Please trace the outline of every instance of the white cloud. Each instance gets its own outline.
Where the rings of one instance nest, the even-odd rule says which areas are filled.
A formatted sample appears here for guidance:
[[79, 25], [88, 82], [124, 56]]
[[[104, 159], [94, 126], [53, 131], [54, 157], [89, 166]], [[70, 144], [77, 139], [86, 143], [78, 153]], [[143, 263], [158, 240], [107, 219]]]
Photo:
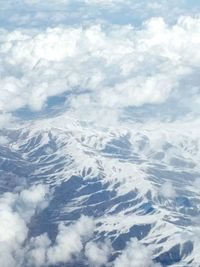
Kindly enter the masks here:
[[148, 248], [141, 244], [136, 239], [132, 239], [127, 245], [127, 246], [123, 251], [121, 255], [115, 260], [114, 267], [122, 267], [120, 266], [127, 267], [158, 267], [161, 265], [157, 264], [151, 260], [152, 256], [152, 254], [150, 250]]
[[161, 186], [160, 190], [160, 194], [166, 198], [175, 198], [176, 194], [176, 192], [171, 182], [168, 181], [166, 182]]
[[[46, 6], [48, 6], [50, 4], [58, 5], [63, 4], [67, 4], [71, 2], [71, 0], [47, 0], [46, 2]], [[34, 5], [41, 4], [41, 0], [21, 0], [21, 2], [22, 2], [29, 5]]]
[[31, 266], [38, 267], [45, 266], [45, 265], [47, 261], [47, 252], [51, 244], [51, 241], [46, 233], [35, 238], [32, 238], [29, 242], [28, 247], [26, 253], [26, 258], [27, 266]]
[[64, 263], [68, 263], [74, 261], [76, 257], [79, 257], [83, 251], [84, 245], [88, 238], [92, 237], [94, 230], [95, 226], [94, 222], [90, 217], [82, 216], [78, 221], [73, 224], [66, 226], [61, 223], [58, 229], [58, 233], [56, 237], [55, 243], [53, 245], [46, 234], [31, 239], [29, 246], [29, 250], [26, 256], [28, 260], [28, 266], [37, 266], [35, 267], [43, 266], [47, 266], [59, 264]]
[[103, 242], [96, 243], [91, 241], [92, 242], [88, 242], [85, 247], [85, 256], [86, 256], [88, 260], [89, 266], [94, 267], [106, 266], [106, 265], [108, 262], [109, 256], [110, 256], [112, 251], [112, 247], [109, 241], [105, 242], [101, 243]]
[[151, 252], [146, 247], [139, 243], [136, 239], [132, 239], [127, 245], [127, 246], [123, 251], [121, 255], [115, 260], [114, 267], [122, 267], [120, 266], [127, 267], [151, 267], [156, 266], [156, 264], [152, 262], [151, 258], [152, 258]]
[[[45, 186], [41, 184], [38, 185], [34, 186], [33, 186], [30, 188], [21, 192], [19, 196], [19, 208], [17, 205], [18, 210], [21, 214], [21, 215], [26, 221], [29, 220], [33, 213], [33, 211], [36, 212], [36, 211], [44, 209], [48, 204], [49, 200], [49, 194], [48, 187]], [[39, 206], [38, 204], [39, 202]]]
[[[6, 193], [1, 196], [0, 201], [0, 249], [1, 267], [7, 267], [14, 266], [18, 267], [23, 265], [24, 249], [24, 243], [27, 237], [28, 233], [28, 228], [27, 224], [29, 223], [32, 216], [33, 216], [37, 209], [40, 209], [45, 206], [44, 203], [46, 203], [46, 198], [47, 188], [41, 185], [37, 186], [34, 186], [20, 193]], [[34, 201], [29, 197], [24, 198], [24, 194], [26, 195], [30, 193], [33, 197], [33, 195], [37, 196]]]
[[128, 3], [130, 1], [124, 0], [126, 1], [122, 0], [83, 0], [83, 2], [87, 5], [104, 5], [108, 6], [110, 5], [114, 6], [115, 5], [124, 4], [124, 5]]
[[[190, 2], [183, 0], [179, 0], [178, 4], [172, 0], [154, 0], [150, 1], [146, 0], [81, 0], [49, 0], [45, 1], [37, 0], [8, 0], [2, 2], [0, 11], [1, 15], [0, 24], [6, 27], [25, 27], [23, 28], [48, 27], [60, 24], [71, 25], [83, 25], [88, 24], [93, 25], [95, 21], [100, 21], [118, 24], [130, 24], [141, 25], [144, 20], [156, 16], [161, 16], [171, 23], [175, 21], [179, 15], [193, 15], [199, 13], [200, 9], [198, 4], [194, 1]], [[51, 16], [51, 20], [49, 20], [49, 16]]]
[[59, 227], [59, 232], [56, 238], [56, 244], [50, 248], [49, 249], [47, 253], [48, 262], [51, 264], [64, 263], [69, 262], [72, 260], [73, 256], [77, 256], [82, 251], [83, 247], [83, 242], [93, 235], [94, 227], [94, 223], [92, 219], [83, 216], [80, 219], [76, 224], [69, 226], [71, 227], [66, 227], [61, 224]]
[[12, 115], [8, 113], [3, 113], [1, 114], [0, 115], [0, 128], [4, 128], [9, 127], [14, 124], [14, 119]]
[[93, 219], [85, 216], [83, 216], [73, 224], [66, 226], [62, 223], [59, 224], [58, 231], [54, 244], [45, 233], [39, 236], [28, 239], [29, 224], [33, 215], [39, 210], [44, 209], [47, 205], [50, 198], [48, 187], [40, 184], [33, 186], [18, 193], [6, 193], [1, 196], [0, 201], [0, 250], [1, 266], [6, 267], [17, 266], [15, 267], [26, 266], [35, 266], [33, 267], [49, 266], [54, 264], [67, 263], [74, 261], [75, 258], [80, 256], [83, 251], [85, 244], [93, 235], [95, 227], [95, 223]]
[[[32, 6], [33, 5], [38, 6], [36, 7], [45, 6], [47, 7], [53, 5], [57, 7], [64, 5], [73, 4], [73, 0], [49, 0], [44, 3], [43, 3], [39, 0], [18, 0], [19, 3], [21, 3]], [[77, 6], [83, 4], [87, 5], [85, 6], [96, 5], [111, 5], [126, 4], [131, 2], [128, 0], [79, 0], [77, 1], [76, 2]]]
[[[200, 18], [181, 17], [175, 26], [170, 26], [165, 23], [162, 18], [154, 18], [144, 24], [143, 29], [137, 30], [130, 26], [111, 26], [106, 30], [99, 25], [86, 28], [70, 28], [64, 27], [50, 28], [41, 32], [34, 30], [18, 30], [11, 32], [2, 31], [0, 51], [1, 51], [1, 66], [2, 70], [0, 110], [6, 112], [14, 111], [19, 108], [27, 106], [34, 110], [41, 110], [49, 97], [58, 95], [67, 92], [72, 92], [67, 102], [71, 109], [79, 115], [87, 113], [87, 109], [93, 107], [90, 113], [105, 109], [119, 110], [131, 106], [141, 106], [145, 104], [158, 104], [163, 103], [170, 99], [188, 98], [187, 106], [191, 106], [191, 102], [195, 99], [194, 95], [189, 98], [187, 87], [181, 81], [194, 74], [197, 79], [196, 69], [200, 62], [199, 44]], [[193, 93], [198, 96], [198, 88]], [[77, 92], [83, 92], [77, 97]], [[191, 89], [194, 84], [190, 83]], [[88, 93], [83, 94], [86, 89]]]
[[4, 136], [0, 136], [0, 145], [7, 145], [9, 143], [9, 139], [8, 138]]

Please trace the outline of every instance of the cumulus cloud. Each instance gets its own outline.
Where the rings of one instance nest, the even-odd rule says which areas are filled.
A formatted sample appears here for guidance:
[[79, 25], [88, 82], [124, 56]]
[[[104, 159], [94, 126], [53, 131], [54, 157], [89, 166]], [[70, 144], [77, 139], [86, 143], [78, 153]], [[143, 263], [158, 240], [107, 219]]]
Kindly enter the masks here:
[[[45, 207], [47, 203], [46, 194], [47, 196], [48, 190], [44, 185], [37, 185], [39, 186], [34, 186], [29, 189], [23, 191], [19, 193], [7, 193], [3, 194], [0, 198], [0, 251], [1, 265], [2, 267], [21, 266], [23, 265], [24, 248], [24, 244], [28, 235], [28, 223], [30, 222], [31, 218], [37, 210]], [[33, 196], [37, 197], [33, 201]], [[30, 192], [30, 198], [28, 196]]]
[[38, 267], [45, 266], [45, 264], [47, 260], [47, 252], [49, 248], [51, 245], [51, 241], [46, 233], [35, 238], [32, 238], [29, 242], [28, 247], [26, 253], [26, 266], [33, 266]]
[[83, 0], [84, 3], [88, 5], [105, 5], [110, 6], [108, 5], [115, 6], [123, 3], [124, 5], [129, 3], [131, 1], [124, 0], [126, 1], [120, 0]]
[[[29, 231], [29, 226], [32, 216], [46, 207], [50, 198], [48, 187], [40, 184], [33, 186], [18, 193], [5, 193], [0, 198], [0, 251], [1, 265], [2, 267], [21, 266], [30, 266], [39, 267], [71, 262], [83, 255], [84, 246], [93, 235], [95, 228], [95, 224], [93, 219], [85, 216], [83, 216], [74, 223], [67, 226], [63, 223], [60, 223], [58, 227], [58, 232], [54, 243], [51, 241], [46, 233], [29, 239], [28, 235]], [[101, 261], [106, 259], [106, 251], [108, 250], [108, 246], [106, 244], [105, 248], [99, 248], [101, 255]], [[88, 253], [86, 257], [91, 258]]]
[[9, 113], [3, 113], [1, 114], [0, 115], [0, 128], [4, 128], [9, 127], [13, 125], [14, 125], [14, 117]]
[[24, 190], [19, 194], [19, 201], [18, 199], [19, 205], [15, 206], [17, 207], [17, 211], [20, 212], [21, 216], [27, 221], [29, 221], [33, 214], [33, 212], [44, 209], [46, 207], [47, 207], [49, 200], [48, 196], [49, 194], [48, 187], [45, 186], [41, 184], [40, 184]]
[[0, 136], [0, 145], [7, 145], [9, 143], [9, 139], [8, 138], [4, 136]]
[[171, 182], [168, 181], [166, 182], [161, 186], [160, 190], [160, 194], [166, 198], [175, 198], [176, 196], [176, 192]]
[[54, 246], [49, 249], [47, 254], [48, 260], [51, 264], [55, 264], [65, 262], [63, 263], [68, 262], [72, 260], [73, 256], [77, 255], [82, 251], [83, 247], [83, 242], [93, 235], [94, 227], [94, 223], [92, 219], [83, 216], [80, 219], [77, 223], [69, 227], [65, 227], [62, 225], [60, 225], [59, 230], [59, 232], [56, 239], [56, 243], [55, 246]]
[[151, 260], [152, 256], [152, 254], [150, 250], [148, 248], [141, 244], [135, 239], [131, 239], [131, 240], [127, 245], [127, 246], [123, 251], [121, 255], [115, 260], [114, 267], [122, 267], [120, 266], [127, 267], [158, 267], [161, 265], [157, 264]]
[[59, 264], [64, 263], [68, 263], [73, 261], [80, 256], [83, 251], [84, 245], [88, 238], [92, 237], [94, 230], [95, 225], [93, 220], [90, 217], [82, 216], [76, 223], [66, 226], [61, 223], [58, 229], [58, 233], [54, 244], [53, 245], [46, 234], [31, 239], [29, 246], [29, 250], [27, 253], [28, 266], [37, 266], [35, 267], [43, 266], [47, 266]]
[[90, 241], [92, 242], [88, 242], [85, 247], [85, 255], [87, 258], [89, 265], [89, 266], [94, 267], [106, 266], [106, 265], [108, 262], [109, 256], [111, 255], [112, 251], [112, 247], [110, 242], [108, 241], [101, 243], [103, 242], [94, 243], [96, 242]]
[[[39, 0], [11, 0], [11, 2], [14, 1], [12, 2], [16, 1], [19, 4], [23, 4], [32, 6], [33, 5], [37, 6], [38, 8], [41, 6], [45, 6], [47, 7], [51, 5], [58, 7], [62, 5], [73, 4], [73, 0], [49, 0], [44, 3], [43, 3]], [[130, 0], [123, 0], [125, 1], [119, 0], [81, 0], [77, 0], [76, 2], [77, 6], [85, 4], [86, 6], [91, 5], [108, 5], [113, 4], [111, 5], [125, 4], [129, 3], [130, 5]]]
[[[119, 110], [132, 106], [141, 106], [145, 104], [157, 105], [172, 99], [176, 101], [187, 98], [184, 104], [190, 106], [193, 100], [198, 98], [199, 93], [197, 71], [200, 62], [199, 45], [200, 18], [181, 17], [174, 26], [167, 25], [162, 18], [154, 18], [146, 22], [142, 29], [135, 29], [131, 26], [111, 26], [106, 29], [99, 25], [84, 28], [80, 27], [75, 28], [65, 27], [50, 28], [41, 32], [34, 30], [17, 30], [12, 32], [2, 31], [0, 51], [1, 51], [1, 65], [2, 69], [0, 111], [10, 112], [26, 106], [36, 111], [44, 108], [48, 98], [62, 94], [68, 94], [67, 107], [79, 115], [85, 113], [94, 105], [93, 112], [101, 110]], [[190, 80], [190, 85], [193, 95], [188, 90], [187, 81], [192, 74], [195, 78], [194, 82]]]
[[[71, 1], [69, 0], [48, 0], [47, 2], [46, 0], [46, 5], [51, 4], [67, 4]], [[42, 2], [39, 0], [22, 0], [22, 2], [29, 5], [39, 4]]]

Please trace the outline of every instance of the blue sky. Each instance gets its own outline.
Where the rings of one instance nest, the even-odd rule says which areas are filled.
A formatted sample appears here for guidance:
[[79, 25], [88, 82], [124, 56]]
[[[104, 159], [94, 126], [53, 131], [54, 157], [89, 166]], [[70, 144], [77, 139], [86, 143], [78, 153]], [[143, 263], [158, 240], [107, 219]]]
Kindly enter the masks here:
[[[183, 15], [193, 15], [199, 12], [199, 5], [197, 1], [193, 1], [181, 0], [177, 1], [167, 0], [161, 0], [149, 1], [145, 0], [141, 1], [137, 0], [128, 0], [120, 1], [116, 0], [112, 1], [92, 0], [79, 0], [75, 1], [69, 0], [50, 0], [46, 1], [32, 0], [7, 0], [9, 1], [4, 1], [0, 8], [1, 12], [1, 25], [4, 27], [33, 27], [31, 26], [40, 27], [54, 26], [57, 24], [62, 23], [68, 25], [91, 23], [99, 20], [108, 22], [112, 24], [129, 24], [140, 25], [146, 20], [152, 17], [161, 16], [167, 21], [173, 23], [176, 21], [178, 16]], [[52, 16], [49, 20], [49, 14]], [[41, 16], [37, 16], [39, 12]]]

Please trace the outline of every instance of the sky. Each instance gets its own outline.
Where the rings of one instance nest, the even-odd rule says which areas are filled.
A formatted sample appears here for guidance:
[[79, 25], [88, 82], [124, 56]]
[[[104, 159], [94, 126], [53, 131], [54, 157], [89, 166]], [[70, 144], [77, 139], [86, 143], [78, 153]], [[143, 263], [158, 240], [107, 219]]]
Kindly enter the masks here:
[[162, 121], [173, 121], [178, 119], [193, 118], [199, 115], [199, 72], [200, 54], [199, 50], [200, 38], [200, 20], [199, 11], [200, 5], [195, 1], [170, 1], [106, 0], [50, 0], [46, 1], [32, 0], [9, 0], [1, 2], [0, 13], [0, 94], [0, 125], [4, 126], [16, 121], [45, 115], [53, 116], [57, 113], [67, 112], [81, 121], [91, 124], [116, 125], [119, 121], [138, 120], [143, 121], [155, 118]]

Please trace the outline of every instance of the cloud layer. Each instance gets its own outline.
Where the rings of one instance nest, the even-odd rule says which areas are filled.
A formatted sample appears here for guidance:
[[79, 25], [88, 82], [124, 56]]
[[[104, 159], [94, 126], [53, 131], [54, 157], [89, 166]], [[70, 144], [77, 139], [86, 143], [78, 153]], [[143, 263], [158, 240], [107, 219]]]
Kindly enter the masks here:
[[49, 191], [47, 187], [42, 185], [36, 185], [17, 193], [6, 193], [1, 196], [0, 201], [0, 249], [1, 267], [8, 267], [15, 266], [40, 267], [79, 262], [84, 262], [92, 267], [111, 266], [116, 267], [120, 266], [129, 267], [155, 266], [152, 260], [152, 254], [150, 250], [142, 245], [136, 240], [132, 240], [127, 244], [127, 248], [111, 264], [109, 261], [113, 251], [110, 240], [105, 240], [105, 242], [99, 242], [89, 241], [94, 237], [94, 233], [96, 229], [95, 219], [83, 216], [75, 222], [69, 225], [62, 223], [59, 224], [56, 238], [54, 242], [50, 239], [46, 233], [35, 237], [29, 237], [29, 225], [33, 216], [40, 210], [44, 209], [48, 204], [48, 199]]
[[160, 265], [155, 263], [152, 261], [151, 260], [151, 251], [149, 250], [138, 242], [136, 239], [131, 239], [124, 251], [122, 253], [116, 260], [114, 264], [114, 267], [122, 267], [120, 266], [127, 267], [159, 267]]
[[199, 101], [199, 85], [198, 71], [200, 60], [199, 45], [200, 21], [199, 17], [181, 17], [174, 26], [167, 25], [162, 18], [153, 18], [145, 22], [141, 30], [130, 26], [110, 26], [106, 29], [101, 24], [87, 27], [63, 27], [49, 28], [43, 31], [33, 30], [17, 30], [10, 32], [2, 29], [0, 50], [1, 56], [1, 77], [0, 86], [1, 90], [0, 109], [4, 113], [13, 112], [20, 108], [27, 107], [35, 111], [42, 110], [50, 97], [54, 97], [63, 94], [68, 95], [66, 107], [78, 115], [91, 114], [104, 110], [114, 112], [133, 106], [138, 107], [147, 104], [156, 105], [170, 101], [178, 102], [190, 109], [197, 108]]
[[[171, 23], [175, 21], [179, 15], [194, 15], [200, 11], [199, 5], [194, 1], [179, 0], [178, 4], [172, 0], [154, 0], [150, 2], [147, 0], [89, 0], [50, 0], [43, 2], [36, 0], [8, 0], [3, 2], [0, 8], [0, 24], [1, 26], [14, 28], [18, 26], [27, 28], [38, 27], [43, 27], [54, 26], [60, 23], [70, 25], [94, 24], [94, 21], [108, 22], [121, 25], [128, 24], [133, 24], [140, 25], [143, 21], [152, 17], [161, 16]], [[50, 15], [51, 20], [48, 19]]]
[[37, 211], [42, 209], [46, 207], [48, 203], [47, 194], [48, 196], [48, 188], [42, 185], [38, 185], [22, 191], [18, 193], [7, 193], [3, 194], [0, 198], [0, 251], [1, 265], [2, 267], [21, 266], [23, 265], [23, 261], [25, 250], [24, 244], [28, 236], [28, 223], [30, 223], [32, 217]]

